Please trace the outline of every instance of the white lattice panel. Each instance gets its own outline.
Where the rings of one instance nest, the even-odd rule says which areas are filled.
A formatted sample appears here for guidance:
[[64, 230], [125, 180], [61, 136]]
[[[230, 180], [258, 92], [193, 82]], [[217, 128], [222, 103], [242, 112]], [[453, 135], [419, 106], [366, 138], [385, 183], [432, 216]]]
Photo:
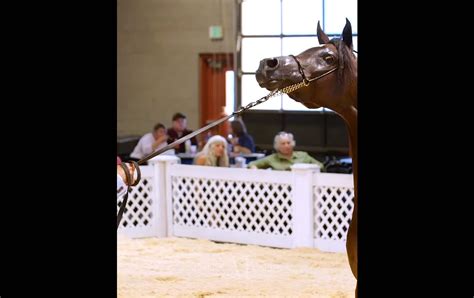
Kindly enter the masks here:
[[[129, 195], [119, 228], [119, 232], [127, 235], [131, 237], [144, 237], [153, 235], [153, 217], [152, 206], [153, 202], [152, 197], [153, 188], [152, 181], [152, 168], [149, 166], [141, 166], [142, 178], [138, 185], [132, 187], [132, 191]], [[123, 195], [117, 199], [117, 215], [123, 200]]]
[[[213, 240], [265, 245], [280, 247], [290, 247], [293, 230], [292, 213], [292, 193], [290, 184], [275, 181], [271, 182], [244, 180], [242, 173], [251, 174], [256, 174], [245, 169], [230, 169], [216, 168], [212, 169], [213, 175], [209, 173], [204, 177], [197, 172], [193, 174], [189, 172], [191, 166], [183, 166], [188, 170], [185, 176], [184, 172], [173, 174], [171, 178], [172, 190], [172, 214], [173, 234], [177, 236], [204, 238]], [[211, 167], [192, 167], [199, 169], [211, 170]], [[257, 171], [262, 175], [269, 175], [268, 171]], [[289, 175], [283, 175], [284, 181], [290, 181]], [[179, 169], [183, 165], [175, 165], [173, 169]]]
[[314, 186], [314, 230], [315, 246], [323, 250], [330, 251], [344, 251], [347, 233], [351, 219], [354, 205], [353, 202], [354, 197], [353, 176], [344, 174], [318, 174], [318, 184]]

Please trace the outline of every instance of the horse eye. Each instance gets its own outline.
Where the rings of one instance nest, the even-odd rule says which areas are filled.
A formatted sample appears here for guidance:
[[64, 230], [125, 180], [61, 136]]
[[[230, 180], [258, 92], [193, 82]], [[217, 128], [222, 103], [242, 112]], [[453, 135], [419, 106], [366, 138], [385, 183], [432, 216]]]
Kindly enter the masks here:
[[332, 64], [334, 61], [334, 57], [332, 56], [328, 56], [324, 57], [324, 59], [327, 63]]

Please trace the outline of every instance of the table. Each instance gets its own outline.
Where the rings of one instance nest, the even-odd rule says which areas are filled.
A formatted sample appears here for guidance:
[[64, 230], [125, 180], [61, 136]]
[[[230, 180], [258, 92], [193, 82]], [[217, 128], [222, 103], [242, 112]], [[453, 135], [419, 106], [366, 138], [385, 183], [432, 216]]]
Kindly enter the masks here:
[[[229, 163], [231, 164], [235, 164], [235, 157], [236, 157], [240, 156], [245, 158], [247, 164], [252, 161], [265, 157], [265, 154], [261, 153], [241, 154], [235, 153], [231, 153], [229, 156]], [[193, 161], [196, 155], [195, 153], [179, 153], [175, 155], [180, 158], [182, 164], [193, 164]]]

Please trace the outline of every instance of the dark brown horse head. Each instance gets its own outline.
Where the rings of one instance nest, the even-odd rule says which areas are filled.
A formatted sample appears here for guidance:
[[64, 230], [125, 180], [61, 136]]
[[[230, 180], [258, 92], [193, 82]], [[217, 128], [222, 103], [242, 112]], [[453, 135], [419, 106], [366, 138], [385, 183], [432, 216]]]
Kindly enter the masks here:
[[260, 61], [259, 67], [256, 73], [256, 78], [260, 86], [271, 91], [282, 88], [303, 81], [304, 77], [310, 81], [336, 68], [333, 72], [311, 82], [309, 86], [299, 89], [287, 95], [309, 108], [327, 107], [337, 112], [350, 107], [357, 107], [357, 62], [352, 50], [352, 31], [350, 22], [346, 18], [346, 24], [343, 30], [341, 38], [334, 38], [330, 40], [322, 30], [318, 21], [317, 34], [320, 45], [306, 50], [296, 56], [284, 56], [264, 59]]

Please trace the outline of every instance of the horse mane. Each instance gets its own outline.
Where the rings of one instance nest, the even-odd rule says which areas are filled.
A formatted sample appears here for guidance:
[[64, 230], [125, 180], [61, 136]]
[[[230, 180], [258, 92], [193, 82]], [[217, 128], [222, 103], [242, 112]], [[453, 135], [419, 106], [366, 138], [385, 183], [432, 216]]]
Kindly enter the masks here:
[[329, 43], [334, 45], [338, 50], [338, 60], [339, 62], [337, 74], [337, 84], [339, 88], [352, 82], [356, 76], [357, 71], [357, 67], [354, 58], [356, 57], [352, 51], [352, 47], [350, 50], [346, 45], [340, 38], [334, 38], [329, 41]]

